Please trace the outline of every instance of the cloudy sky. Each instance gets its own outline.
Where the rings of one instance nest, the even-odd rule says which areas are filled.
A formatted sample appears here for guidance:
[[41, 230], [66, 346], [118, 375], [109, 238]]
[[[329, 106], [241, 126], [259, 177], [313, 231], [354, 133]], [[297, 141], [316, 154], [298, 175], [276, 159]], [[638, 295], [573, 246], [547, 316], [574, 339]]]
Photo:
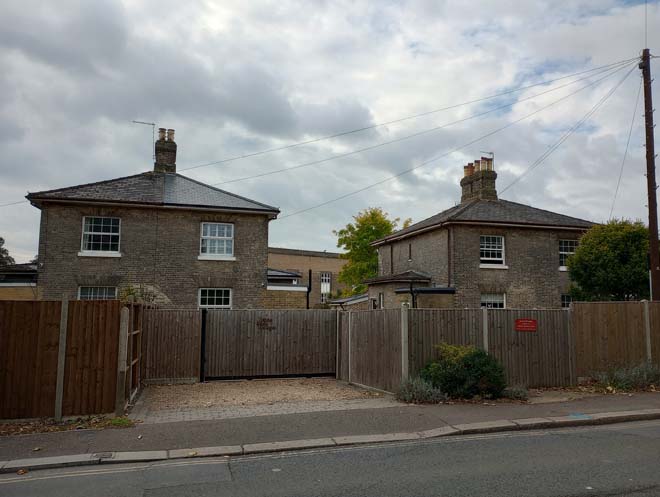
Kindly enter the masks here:
[[[0, 48], [0, 204], [21, 201], [26, 193], [140, 173], [152, 168], [151, 128], [130, 123], [134, 118], [177, 130], [179, 172], [202, 181], [281, 208], [283, 218], [271, 223], [270, 245], [331, 250], [337, 245], [331, 230], [342, 227], [361, 209], [378, 205], [395, 217], [420, 220], [457, 203], [462, 166], [485, 151], [494, 151], [500, 191], [526, 170], [617, 85], [634, 65], [589, 73], [389, 125], [271, 153], [182, 171], [196, 166], [391, 121], [551, 80], [638, 56], [644, 45], [644, 2], [615, 0], [369, 1], [144, 1], [39, 2], [4, 0]], [[508, 190], [501, 197], [601, 222], [609, 216], [640, 81], [638, 69], [633, 71], [595, 113], [547, 159]], [[642, 113], [640, 103], [613, 216], [646, 219]], [[39, 211], [25, 202], [0, 208], [0, 233], [17, 262], [29, 260], [37, 251]], [[657, 2], [648, 2], [649, 48], [660, 55], [660, 8]], [[329, 158], [394, 140], [391, 144], [295, 170], [236, 182], [232, 180]], [[429, 161], [414, 171], [323, 207], [284, 217], [373, 184]], [[519, 120], [498, 133], [489, 133]]]

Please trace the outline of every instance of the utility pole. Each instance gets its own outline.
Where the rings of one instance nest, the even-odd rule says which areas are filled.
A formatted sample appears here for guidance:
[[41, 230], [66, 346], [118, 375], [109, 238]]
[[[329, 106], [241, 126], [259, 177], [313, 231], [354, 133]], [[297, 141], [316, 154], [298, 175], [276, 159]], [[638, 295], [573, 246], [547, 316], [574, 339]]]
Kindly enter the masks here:
[[648, 197], [649, 222], [650, 278], [651, 300], [660, 300], [660, 251], [658, 237], [657, 201], [656, 190], [654, 138], [654, 132], [652, 96], [652, 84], [650, 66], [650, 49], [644, 48], [639, 67], [642, 71], [644, 91], [644, 97], [646, 140], [647, 185]]

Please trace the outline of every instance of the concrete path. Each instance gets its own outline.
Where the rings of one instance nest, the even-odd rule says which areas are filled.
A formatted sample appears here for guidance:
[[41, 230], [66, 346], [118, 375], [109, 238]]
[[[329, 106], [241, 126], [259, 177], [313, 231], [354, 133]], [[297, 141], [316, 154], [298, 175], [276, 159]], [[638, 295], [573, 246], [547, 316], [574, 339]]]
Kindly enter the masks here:
[[[206, 448], [228, 447], [243, 454], [265, 450], [257, 444], [280, 444], [267, 446], [269, 450], [283, 450], [301, 445], [309, 446], [309, 441], [323, 440], [322, 444], [338, 445], [403, 439], [417, 439], [459, 433], [472, 433], [618, 422], [631, 420], [660, 418], [660, 394], [649, 393], [630, 396], [613, 395], [552, 404], [499, 404], [493, 405], [463, 404], [428, 406], [407, 406], [373, 409], [362, 409], [226, 419], [222, 420], [152, 424], [126, 429], [89, 430], [3, 437], [0, 441], [0, 461], [7, 461], [68, 455], [80, 456], [87, 454], [93, 464], [114, 458], [113, 452], [131, 452], [160, 451], [160, 458], [182, 457], [189, 453], [211, 450]], [[6, 470], [16, 467], [5, 463]]]

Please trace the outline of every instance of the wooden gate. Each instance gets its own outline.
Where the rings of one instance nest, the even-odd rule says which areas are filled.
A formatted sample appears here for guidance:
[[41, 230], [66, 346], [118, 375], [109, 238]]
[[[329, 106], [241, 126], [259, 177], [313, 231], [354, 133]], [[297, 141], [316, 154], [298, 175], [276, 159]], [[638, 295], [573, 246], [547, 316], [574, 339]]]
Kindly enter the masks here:
[[202, 337], [204, 364], [203, 370], [205, 379], [334, 374], [336, 366], [337, 324], [337, 312], [330, 310], [208, 310], [203, 320]]

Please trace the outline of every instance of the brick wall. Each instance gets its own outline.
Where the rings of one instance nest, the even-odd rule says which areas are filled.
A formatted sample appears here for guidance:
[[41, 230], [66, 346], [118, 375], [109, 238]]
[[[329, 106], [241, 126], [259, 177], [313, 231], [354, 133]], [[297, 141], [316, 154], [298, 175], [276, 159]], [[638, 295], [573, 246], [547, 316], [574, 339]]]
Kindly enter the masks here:
[[0, 300], [34, 300], [39, 299], [39, 288], [35, 286], [0, 286]]
[[[39, 284], [44, 299], [76, 298], [78, 286], [118, 286], [119, 293], [129, 285], [140, 286], [154, 295], [155, 301], [165, 307], [195, 308], [198, 304], [198, 290], [202, 287], [232, 288], [233, 309], [262, 307], [266, 282], [268, 223], [267, 215], [223, 214], [191, 210], [122, 208], [47, 204], [43, 207], [40, 230], [39, 261], [44, 264], [39, 270]], [[121, 258], [80, 257], [82, 222], [83, 215], [121, 217]], [[202, 221], [234, 223], [235, 261], [198, 261], [200, 246], [200, 225]]]
[[263, 298], [263, 309], [306, 309], [306, 292], [285, 290], [267, 290]]
[[[454, 226], [452, 237], [453, 258], [451, 275], [452, 285], [456, 287], [456, 306], [461, 307], [479, 307], [481, 293], [504, 293], [506, 297], [506, 306], [510, 308], [559, 308], [561, 304], [561, 293], [568, 293], [570, 282], [568, 272], [559, 271], [559, 239], [578, 239], [580, 233], [573, 231], [509, 228]], [[479, 248], [481, 235], [504, 235], [505, 251], [505, 264], [509, 269], [480, 269]]]
[[344, 289], [345, 285], [341, 284], [338, 279], [339, 272], [346, 262], [346, 260], [340, 258], [335, 254], [330, 253], [324, 256], [322, 252], [303, 251], [272, 248], [268, 254], [268, 268], [295, 271], [301, 274], [300, 285], [307, 286], [309, 278], [309, 270], [312, 269], [312, 290], [310, 294], [310, 308], [321, 306], [320, 280], [322, 272], [330, 272], [332, 276], [331, 279], [331, 294], [336, 295], [338, 291]]
[[398, 274], [409, 270], [413, 270], [429, 274], [432, 278], [432, 283], [441, 286], [447, 286], [448, 280], [448, 237], [447, 230], [442, 229], [429, 232], [379, 247], [379, 275]]
[[[457, 307], [479, 307], [482, 293], [506, 294], [506, 306], [510, 308], [559, 308], [561, 304], [561, 295], [569, 292], [570, 280], [567, 272], [559, 270], [559, 239], [578, 239], [581, 232], [539, 229], [476, 227], [455, 225], [448, 228], [440, 229], [379, 247], [379, 275], [397, 274], [410, 269], [426, 273], [432, 277], [431, 286], [451, 286], [456, 288], [456, 296], [446, 297], [419, 296], [418, 307], [445, 307], [451, 302]], [[505, 240], [505, 264], [509, 269], [480, 269], [480, 235], [503, 235]], [[402, 299], [392, 292], [406, 284], [390, 285], [370, 285], [369, 298], [378, 298], [378, 292], [385, 292], [385, 307], [400, 307]], [[448, 240], [452, 257], [448, 257]]]

